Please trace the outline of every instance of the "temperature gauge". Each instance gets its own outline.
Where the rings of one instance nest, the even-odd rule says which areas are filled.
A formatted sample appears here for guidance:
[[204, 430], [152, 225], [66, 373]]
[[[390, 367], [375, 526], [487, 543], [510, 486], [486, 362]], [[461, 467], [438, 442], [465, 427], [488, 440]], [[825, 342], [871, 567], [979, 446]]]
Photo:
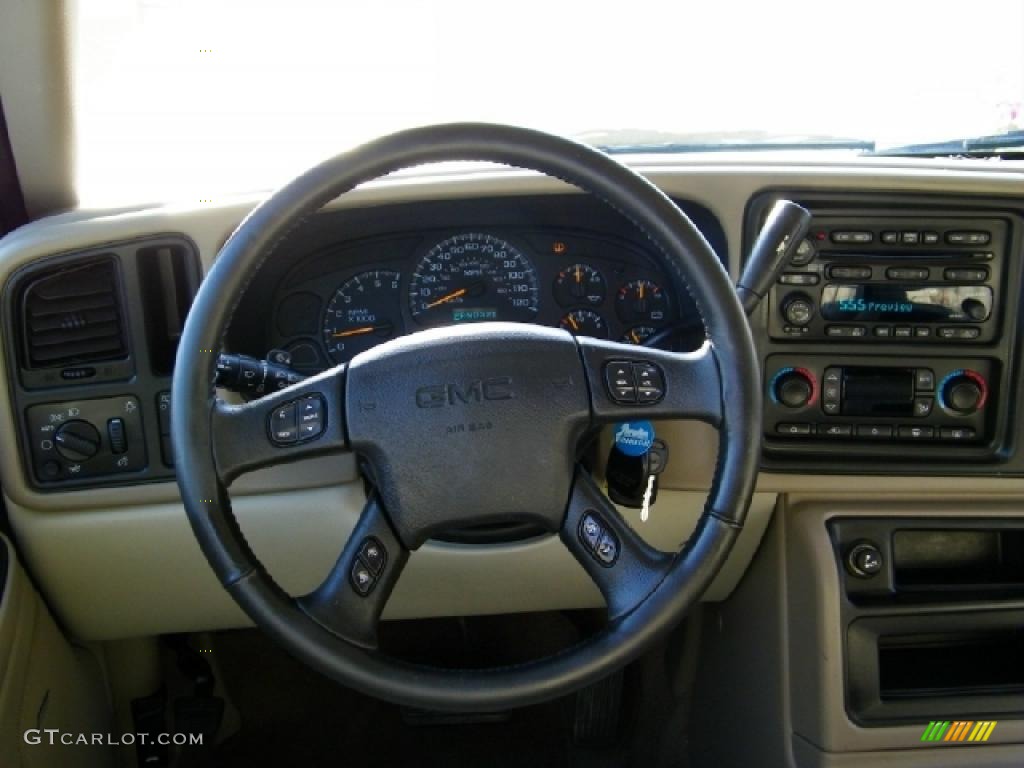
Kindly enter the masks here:
[[608, 338], [608, 327], [603, 317], [595, 311], [587, 309], [578, 309], [567, 314], [560, 321], [560, 327], [569, 331], [574, 335], [604, 338]]
[[560, 305], [567, 307], [578, 305], [598, 306], [604, 301], [606, 294], [606, 287], [604, 279], [599, 271], [593, 267], [582, 263], [577, 263], [560, 270], [554, 284], [554, 291], [556, 299]]

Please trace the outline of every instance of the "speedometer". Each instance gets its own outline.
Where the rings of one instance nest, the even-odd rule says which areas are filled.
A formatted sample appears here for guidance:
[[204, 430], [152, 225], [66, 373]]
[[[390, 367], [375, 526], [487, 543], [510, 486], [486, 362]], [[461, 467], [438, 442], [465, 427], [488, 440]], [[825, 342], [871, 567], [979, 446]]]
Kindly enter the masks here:
[[505, 240], [484, 233], [466, 233], [451, 237], [435, 245], [418, 264], [410, 286], [410, 308], [412, 316], [420, 323], [428, 326], [457, 323], [497, 320], [526, 322], [534, 319], [538, 311], [537, 275], [534, 267], [524, 254]]

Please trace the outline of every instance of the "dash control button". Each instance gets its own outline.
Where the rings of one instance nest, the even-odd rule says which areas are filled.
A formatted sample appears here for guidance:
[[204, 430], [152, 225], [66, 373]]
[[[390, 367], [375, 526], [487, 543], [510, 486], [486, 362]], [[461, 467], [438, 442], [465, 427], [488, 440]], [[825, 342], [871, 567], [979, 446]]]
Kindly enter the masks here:
[[376, 539], [372, 537], [368, 537], [362, 543], [358, 552], [358, 558], [375, 576], [379, 576], [383, 570], [386, 562], [386, 552], [382, 544]]
[[616, 362], [607, 363], [605, 370], [605, 379], [609, 394], [612, 400], [617, 403], [635, 403], [637, 399], [637, 390], [632, 365], [628, 362]]
[[272, 411], [269, 418], [269, 428], [272, 442], [277, 445], [288, 445], [298, 441], [299, 431], [297, 420], [297, 404], [293, 402], [279, 407]]
[[320, 435], [324, 428], [324, 408], [322, 399], [315, 395], [299, 400], [297, 404], [298, 432], [298, 437], [300, 441], [311, 439]]
[[606, 530], [602, 535], [596, 546], [594, 551], [597, 558], [601, 564], [608, 566], [613, 565], [618, 556], [619, 548], [618, 543], [613, 534]]
[[654, 403], [660, 401], [665, 393], [665, 384], [663, 372], [656, 366], [650, 363], [633, 363], [633, 371], [637, 389], [637, 402], [642, 403]]
[[585, 546], [592, 552], [596, 549], [597, 545], [600, 540], [603, 533], [603, 528], [594, 515], [586, 513], [580, 525], [580, 537]]
[[352, 585], [358, 594], [362, 596], [367, 596], [372, 590], [376, 583], [376, 578], [366, 565], [365, 565], [357, 558], [350, 572], [350, 577]]
[[108, 420], [107, 427], [109, 444], [112, 453], [117, 454], [124, 454], [127, 450], [127, 440], [124, 420], [121, 418], [113, 418]]

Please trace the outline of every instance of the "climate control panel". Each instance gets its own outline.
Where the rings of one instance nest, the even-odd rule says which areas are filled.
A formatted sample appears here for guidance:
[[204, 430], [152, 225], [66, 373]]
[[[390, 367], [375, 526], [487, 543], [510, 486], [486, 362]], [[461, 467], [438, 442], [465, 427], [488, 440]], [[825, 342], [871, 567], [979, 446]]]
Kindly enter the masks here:
[[859, 444], [869, 451], [884, 443], [980, 446], [991, 439], [994, 420], [993, 382], [997, 380], [997, 363], [990, 359], [899, 358], [862, 356], [821, 356], [771, 355], [765, 365], [765, 417], [764, 432], [766, 444], [799, 451], [798, 444]]

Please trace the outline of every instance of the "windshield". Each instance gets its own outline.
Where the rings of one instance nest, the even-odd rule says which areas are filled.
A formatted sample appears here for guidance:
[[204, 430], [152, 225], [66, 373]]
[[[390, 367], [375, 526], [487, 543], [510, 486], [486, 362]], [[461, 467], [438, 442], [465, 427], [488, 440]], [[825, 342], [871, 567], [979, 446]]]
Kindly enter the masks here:
[[626, 151], [665, 147], [691, 152], [723, 144], [806, 145], [819, 151], [849, 144], [847, 152], [1018, 130], [1024, 125], [1024, 4], [1018, 0], [788, 2], [631, 0], [621, 4], [521, 0], [515, 4], [405, 0], [360, 3], [302, 0], [273, 2], [214, 0], [79, 0], [72, 13], [77, 187], [83, 205], [175, 199], [216, 200], [230, 193], [273, 187], [323, 158], [369, 138], [407, 126], [456, 120], [498, 121], [535, 127]]

